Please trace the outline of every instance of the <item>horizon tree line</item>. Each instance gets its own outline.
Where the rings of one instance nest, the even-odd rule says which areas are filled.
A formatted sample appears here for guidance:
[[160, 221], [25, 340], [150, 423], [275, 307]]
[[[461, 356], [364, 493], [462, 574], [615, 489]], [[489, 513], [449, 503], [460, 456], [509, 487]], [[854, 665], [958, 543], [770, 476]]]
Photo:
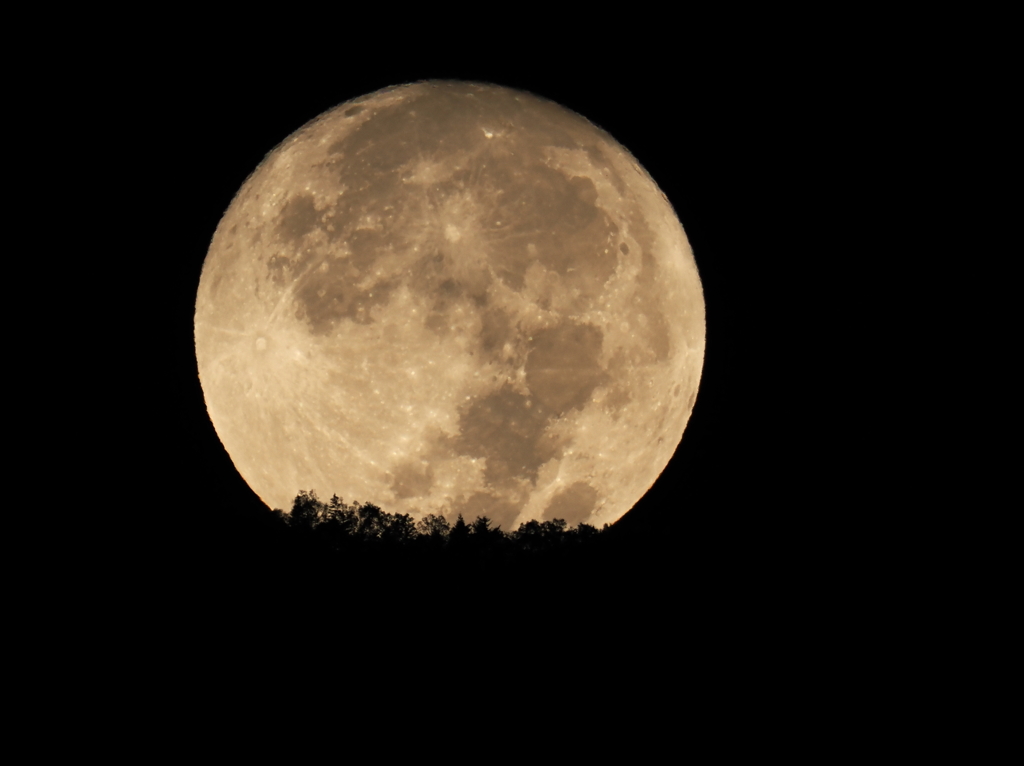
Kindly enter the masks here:
[[314, 490], [302, 490], [296, 495], [289, 514], [277, 508], [272, 512], [281, 522], [301, 536], [314, 538], [336, 551], [358, 547], [410, 548], [440, 550], [473, 550], [492, 553], [538, 554], [582, 546], [593, 542], [609, 529], [608, 523], [601, 530], [584, 522], [572, 528], [562, 519], [524, 521], [516, 530], [508, 532], [492, 526], [492, 522], [487, 516], [480, 516], [468, 524], [460, 513], [453, 523], [440, 514], [428, 514], [417, 521], [409, 514], [389, 513], [372, 503], [346, 502], [335, 494], [327, 501], [320, 500]]

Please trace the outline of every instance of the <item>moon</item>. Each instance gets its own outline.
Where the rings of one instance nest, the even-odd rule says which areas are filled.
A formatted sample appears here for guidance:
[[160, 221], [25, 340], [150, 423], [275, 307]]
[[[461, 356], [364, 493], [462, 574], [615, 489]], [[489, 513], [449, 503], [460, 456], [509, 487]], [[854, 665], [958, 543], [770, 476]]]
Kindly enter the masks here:
[[429, 80], [385, 89], [336, 106], [299, 129], [268, 154], [239, 190], [216, 229], [202, 269], [195, 309], [195, 343], [200, 380], [212, 424], [238, 471], [267, 506], [287, 509], [301, 488], [377, 504], [389, 512], [487, 518], [508, 531], [531, 519], [603, 525], [623, 516], [651, 487], [675, 451], [695, 403], [705, 349], [705, 308], [700, 280], [689, 242], [669, 201], [634, 157], [605, 132], [569, 109], [528, 93], [488, 84]]

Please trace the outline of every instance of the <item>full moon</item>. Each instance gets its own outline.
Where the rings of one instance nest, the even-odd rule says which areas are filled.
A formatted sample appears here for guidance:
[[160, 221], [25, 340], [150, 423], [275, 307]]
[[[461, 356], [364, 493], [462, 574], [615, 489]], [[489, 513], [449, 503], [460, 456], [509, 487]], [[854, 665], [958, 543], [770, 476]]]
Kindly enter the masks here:
[[705, 349], [705, 312], [701, 285], [689, 242], [670, 203], [638, 161], [608, 134], [571, 110], [527, 93], [487, 84], [433, 81], [388, 88], [344, 103], [303, 126], [270, 152], [241, 187], [216, 229], [202, 271], [196, 302], [195, 339], [199, 376], [212, 424], [238, 471], [267, 506], [288, 509], [300, 489], [376, 504], [388, 512], [488, 518], [508, 532], [530, 518], [602, 525], [622, 517], [655, 482], [678, 446], [696, 398]]

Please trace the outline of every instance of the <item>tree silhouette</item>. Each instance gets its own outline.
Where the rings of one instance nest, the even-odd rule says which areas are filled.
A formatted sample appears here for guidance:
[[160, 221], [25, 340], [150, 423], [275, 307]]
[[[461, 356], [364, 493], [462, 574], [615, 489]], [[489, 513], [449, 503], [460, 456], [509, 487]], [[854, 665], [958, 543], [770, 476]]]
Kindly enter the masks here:
[[449, 523], [443, 516], [435, 514], [428, 514], [416, 524], [416, 529], [419, 535], [423, 537], [427, 537], [436, 540], [447, 541], [451, 527]]
[[317, 550], [354, 562], [376, 550], [378, 556], [407, 550], [410, 556], [435, 556], [450, 554], [463, 563], [475, 561], [481, 564], [552, 557], [561, 552], [569, 553], [594, 545], [608, 526], [601, 530], [584, 523], [570, 529], [563, 519], [525, 521], [513, 532], [507, 533], [493, 526], [490, 518], [482, 515], [468, 524], [460, 513], [453, 524], [440, 514], [428, 514], [416, 522], [410, 514], [391, 514], [372, 503], [346, 502], [334, 494], [328, 502], [321, 501], [314, 490], [302, 490], [294, 499], [290, 513], [273, 512], [275, 518], [294, 534], [299, 542], [305, 540]]
[[392, 545], [407, 545], [417, 537], [416, 524], [409, 514], [399, 514], [395, 515], [383, 514], [385, 521], [380, 536], [383, 541]]
[[465, 522], [461, 513], [460, 513], [457, 518], [449, 533], [449, 541], [452, 546], [464, 546], [468, 540], [470, 532], [468, 526]]
[[293, 528], [310, 532], [322, 522], [324, 505], [317, 498], [315, 491], [300, 491], [294, 500], [289, 519], [289, 523]]

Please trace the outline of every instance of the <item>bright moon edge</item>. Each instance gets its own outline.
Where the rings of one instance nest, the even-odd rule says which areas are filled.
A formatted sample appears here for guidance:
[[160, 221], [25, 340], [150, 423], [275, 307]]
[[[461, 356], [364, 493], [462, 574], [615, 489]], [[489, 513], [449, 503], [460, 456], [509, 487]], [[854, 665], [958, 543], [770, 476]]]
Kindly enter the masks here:
[[563, 518], [571, 524], [615, 522], [652, 486], [677, 448], [697, 395], [705, 344], [704, 300], [692, 251], [671, 205], [639, 163], [609, 135], [575, 113], [533, 95], [491, 85], [456, 82], [428, 82], [390, 88], [342, 104], [303, 126], [274, 149], [245, 182], [219, 223], [204, 264], [196, 301], [195, 338], [200, 379], [211, 420], [237, 470], [269, 507], [288, 509], [299, 489], [375, 503], [393, 513], [487, 516], [506, 531], [529, 519]]

